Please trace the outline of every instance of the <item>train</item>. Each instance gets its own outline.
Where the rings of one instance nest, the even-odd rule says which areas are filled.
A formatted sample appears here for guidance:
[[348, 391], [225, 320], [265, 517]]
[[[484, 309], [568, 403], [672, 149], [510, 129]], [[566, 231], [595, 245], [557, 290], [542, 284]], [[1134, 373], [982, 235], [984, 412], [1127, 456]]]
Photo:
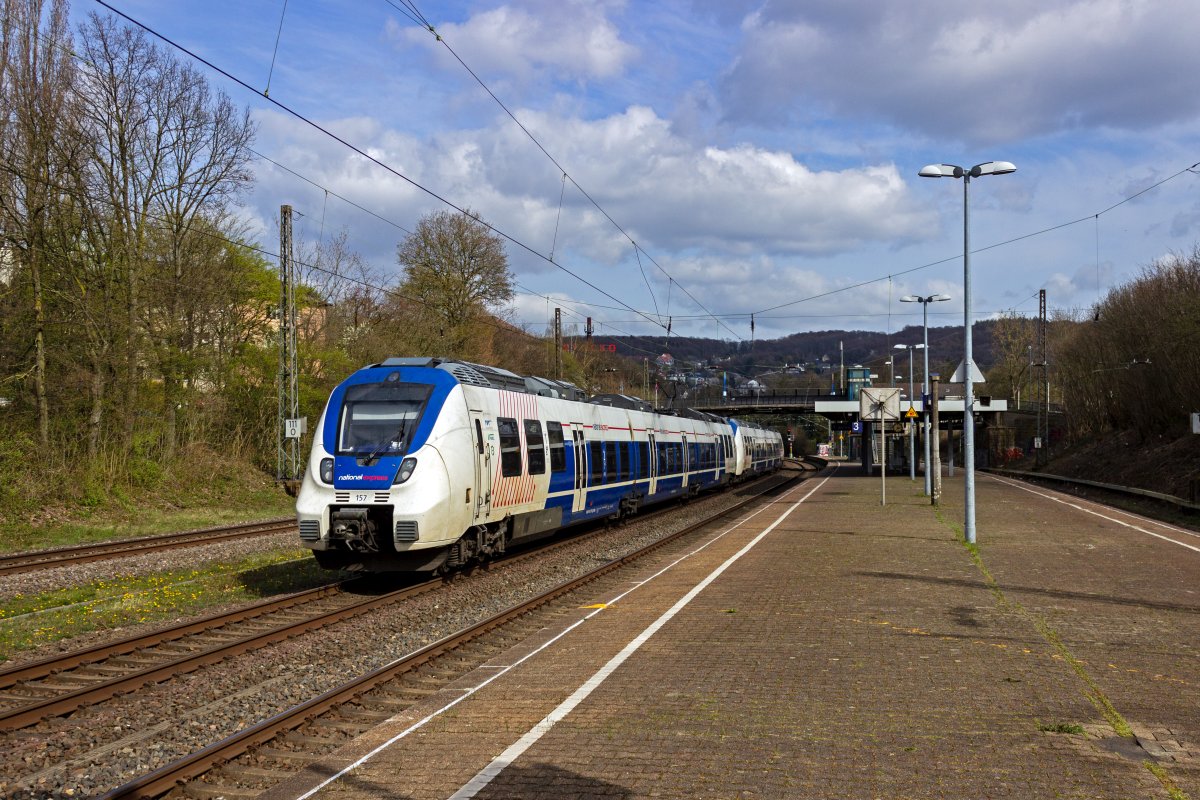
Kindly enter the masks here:
[[784, 447], [779, 431], [694, 410], [658, 411], [644, 401], [623, 395], [588, 396], [572, 384], [454, 359], [422, 357], [388, 359], [359, 369], [334, 388], [314, 431], [313, 444], [296, 503], [300, 541], [323, 568], [371, 572], [444, 572], [492, 558], [512, 547], [590, 520], [619, 520], [655, 503], [687, 498], [781, 468]]

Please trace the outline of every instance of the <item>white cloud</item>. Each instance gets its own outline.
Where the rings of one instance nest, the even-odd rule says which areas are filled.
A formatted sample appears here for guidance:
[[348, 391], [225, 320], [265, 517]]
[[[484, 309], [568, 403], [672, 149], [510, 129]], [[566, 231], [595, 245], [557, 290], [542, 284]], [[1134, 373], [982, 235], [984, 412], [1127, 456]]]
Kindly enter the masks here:
[[[585, 191], [677, 282], [673, 288], [662, 271], [643, 255], [640, 275], [632, 244], [569, 180], [564, 191], [561, 173], [510, 124], [450, 132], [420, 142], [363, 117], [333, 121], [328, 126], [376, 157], [453, 202], [479, 212], [484, 219], [544, 256], [555, 250], [555, 262], [642, 310], [653, 310], [647, 278], [665, 314], [668, 294], [681, 314], [698, 312], [681, 285], [711, 312], [750, 311], [773, 304], [775, 296], [804, 297], [835, 286], [803, 262], [834, 257], [866, 247], [896, 247], [937, 229], [935, 211], [917, 204], [894, 165], [887, 163], [837, 170], [814, 170], [787, 154], [745, 144], [730, 147], [698, 146], [673, 134], [670, 123], [647, 108], [635, 107], [601, 120], [564, 119], [545, 112], [518, 112]], [[259, 114], [263, 138], [287, 140], [269, 149], [309, 179], [410, 229], [423, 213], [445, 207], [409, 184], [315, 133], [300, 132], [273, 111]], [[403, 233], [324, 197], [322, 188], [301, 187], [308, 200], [295, 200], [311, 237], [351, 224], [351, 244], [378, 267], [394, 268], [394, 246]], [[542, 288], [547, 279], [598, 300], [588, 287], [511, 242], [507, 247], [512, 267]], [[262, 166], [256, 201], [296, 195], [297, 180], [269, 165]], [[770, 286], [770, 296], [747, 288]]]
[[1190, 3], [1143, 0], [1074, 0], [1067, 2], [962, 3], [957, 0], [932, 0], [881, 5], [871, 0], [849, 0], [839, 3], [769, 2], [744, 19], [742, 53], [724, 78], [720, 92], [728, 115], [735, 120], [777, 123], [803, 121], [831, 112], [862, 120], [887, 121], [937, 137], [985, 143], [1010, 142], [1022, 137], [1097, 126], [1141, 130], [1171, 121], [1194, 118], [1200, 109], [1200, 75], [1195, 68], [1195, 42], [1200, 34], [1200, 18]]
[[[934, 227], [933, 211], [916, 206], [895, 166], [888, 163], [838, 170], [812, 170], [790, 155], [745, 144], [729, 147], [697, 146], [672, 134], [670, 123], [647, 108], [636, 107], [600, 120], [560, 119], [536, 112], [521, 112], [520, 117], [534, 130], [580, 186], [645, 248], [677, 252], [692, 249], [738, 255], [778, 251], [809, 255], [824, 255], [848, 251], [865, 243], [885, 241], [893, 245], [920, 238], [920, 231]], [[506, 196], [525, 195], [557, 205], [560, 175], [539, 165], [538, 157], [521, 138], [483, 131], [472, 133], [487, 151], [479, 181]], [[589, 201], [568, 183], [562, 219], [566, 234], [591, 238], [586, 246], [589, 257], [607, 259], [629, 247]], [[578, 228], [585, 221], [592, 233]]]
[[[622, 40], [618, 30], [606, 14], [624, 4], [586, 0], [527, 0], [500, 6], [477, 13], [465, 22], [435, 24], [438, 34], [480, 74], [501, 75], [523, 81], [551, 71], [556, 79], [584, 80], [609, 78], [619, 75], [637, 55], [636, 48]], [[410, 27], [400, 28], [393, 23], [389, 31], [393, 38], [430, 47], [457, 71], [462, 69], [427, 31]]]

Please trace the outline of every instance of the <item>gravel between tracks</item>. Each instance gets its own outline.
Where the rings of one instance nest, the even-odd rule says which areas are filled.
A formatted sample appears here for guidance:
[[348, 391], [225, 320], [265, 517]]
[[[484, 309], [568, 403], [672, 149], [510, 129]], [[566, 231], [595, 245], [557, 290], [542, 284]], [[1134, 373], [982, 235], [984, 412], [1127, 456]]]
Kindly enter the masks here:
[[[728, 492], [691, 503], [676, 514], [635, 522], [596, 538], [573, 543], [537, 559], [452, 581], [440, 590], [312, 634], [293, 639], [74, 714], [13, 733], [0, 734], [0, 750], [6, 753], [0, 772], [0, 796], [17, 799], [92, 797], [343, 683], [346, 678], [370, 671], [649, 543], [742, 499], [739, 492]], [[180, 567], [187, 558], [213, 558], [188, 549], [163, 558], [171, 567]]]

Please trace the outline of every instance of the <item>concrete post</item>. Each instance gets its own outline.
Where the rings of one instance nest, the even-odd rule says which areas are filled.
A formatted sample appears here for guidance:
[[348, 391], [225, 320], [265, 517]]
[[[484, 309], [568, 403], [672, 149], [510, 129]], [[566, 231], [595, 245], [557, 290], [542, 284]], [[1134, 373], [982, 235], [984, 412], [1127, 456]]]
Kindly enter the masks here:
[[940, 376], [935, 373], [930, 376], [931, 384], [931, 392], [932, 428], [930, 445], [932, 456], [932, 482], [931, 505], [940, 505], [941, 486], [940, 429], [938, 396]]

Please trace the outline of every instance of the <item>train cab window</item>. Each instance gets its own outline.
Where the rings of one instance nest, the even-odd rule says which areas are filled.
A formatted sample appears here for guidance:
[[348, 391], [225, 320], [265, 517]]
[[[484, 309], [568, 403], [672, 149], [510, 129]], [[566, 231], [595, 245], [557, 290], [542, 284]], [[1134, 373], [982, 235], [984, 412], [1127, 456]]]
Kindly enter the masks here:
[[501, 457], [501, 476], [506, 477], [519, 476], [522, 471], [519, 430], [516, 419], [501, 417], [497, 419], [499, 433]]
[[553, 473], [566, 471], [566, 460], [562, 424], [555, 421], [547, 421], [546, 431], [550, 449], [550, 468]]
[[540, 420], [524, 420], [525, 434], [529, 475], [545, 474], [546, 462], [544, 442]]
[[390, 381], [382, 383], [360, 384], [347, 387], [344, 398], [337, 441], [337, 453], [341, 455], [372, 456], [405, 454], [420, 421], [432, 390], [431, 386]]

